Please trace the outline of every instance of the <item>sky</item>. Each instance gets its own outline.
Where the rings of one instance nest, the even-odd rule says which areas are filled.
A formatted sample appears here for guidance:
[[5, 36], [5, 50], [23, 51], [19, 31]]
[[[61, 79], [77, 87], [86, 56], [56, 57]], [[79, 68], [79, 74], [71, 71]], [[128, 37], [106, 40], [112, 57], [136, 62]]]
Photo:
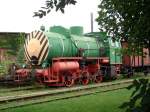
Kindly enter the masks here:
[[39, 29], [41, 25], [44, 25], [46, 28], [48, 30], [50, 26], [59, 25], [69, 28], [71, 26], [83, 26], [84, 28], [84, 32], [86, 33], [91, 31], [90, 22], [90, 14], [93, 13], [94, 21], [94, 31], [98, 31], [98, 26], [96, 21], [95, 23], [95, 18], [99, 15], [97, 14], [98, 8], [99, 3], [100, 5], [100, 0], [77, 0], [77, 4], [68, 6], [65, 8], [65, 12], [63, 15], [60, 11], [56, 12], [55, 12], [54, 8], [53, 11], [48, 14], [47, 16], [40, 19], [37, 17], [33, 17], [33, 12], [34, 12], [40, 9], [40, 7], [44, 6], [44, 4], [46, 0], [0, 0], [0, 32], [26, 32], [28, 33], [32, 31], [37, 30]]

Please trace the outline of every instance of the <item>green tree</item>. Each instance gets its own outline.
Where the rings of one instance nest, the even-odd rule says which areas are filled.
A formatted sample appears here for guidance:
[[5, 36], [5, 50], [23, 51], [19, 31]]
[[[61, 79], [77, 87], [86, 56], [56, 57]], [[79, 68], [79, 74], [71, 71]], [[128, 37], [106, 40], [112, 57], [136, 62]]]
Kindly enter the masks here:
[[20, 63], [20, 65], [24, 63], [25, 58], [24, 53], [24, 45], [23, 47], [26, 35], [25, 33], [20, 33], [18, 39], [17, 37], [18, 40], [17, 41], [18, 47], [17, 51], [18, 49], [17, 56], [17, 60], [16, 60], [19, 65]]
[[124, 103], [119, 107], [122, 108], [126, 108], [126, 112], [149, 112], [150, 110], [150, 84], [148, 80], [149, 79], [141, 79], [137, 80], [134, 80], [133, 84], [128, 87], [126, 88], [130, 90], [131, 90], [135, 89], [134, 90], [129, 101]]
[[[141, 54], [143, 48], [148, 48], [150, 52], [150, 20], [149, 22], [150, 15], [149, 10], [150, 12], [150, 0], [102, 0], [102, 1], [98, 7], [99, 7], [98, 18], [96, 19], [100, 27], [100, 30], [105, 31], [114, 39], [123, 39], [128, 42], [129, 45], [125, 52], [126, 54], [139, 55]], [[135, 80], [133, 84], [127, 89], [135, 88], [135, 90], [132, 95], [130, 101], [125, 103], [120, 107], [125, 108], [127, 108], [127, 112], [149, 112], [150, 108], [150, 83], [145, 79], [141, 79], [139, 80]]]
[[108, 32], [115, 40], [116, 38], [116, 37], [120, 39], [121, 38], [128, 41], [130, 48], [149, 48], [150, 51], [150, 20], [149, 22], [150, 15], [149, 10], [150, 12], [150, 0], [102, 0], [101, 4], [97, 7], [99, 7], [99, 11], [98, 13], [99, 15], [97, 19], [96, 19], [98, 23], [100, 26], [100, 30]]
[[54, 7], [56, 10], [56, 11], [60, 10], [63, 14], [64, 12], [64, 10], [65, 6], [73, 4], [74, 6], [76, 4], [76, 0], [48, 0], [45, 2], [45, 6], [41, 7], [41, 9], [36, 12], [34, 12], [34, 17], [36, 17], [43, 18], [41, 17], [46, 16]]
[[24, 46], [22, 46], [24, 41], [25, 35], [24, 33], [19, 33], [21, 34], [15, 33], [7, 33], [3, 35], [1, 35], [0, 46], [0, 48], [4, 48], [8, 49], [8, 52], [6, 52], [10, 55], [16, 55], [18, 50], [21, 49], [19, 48]]

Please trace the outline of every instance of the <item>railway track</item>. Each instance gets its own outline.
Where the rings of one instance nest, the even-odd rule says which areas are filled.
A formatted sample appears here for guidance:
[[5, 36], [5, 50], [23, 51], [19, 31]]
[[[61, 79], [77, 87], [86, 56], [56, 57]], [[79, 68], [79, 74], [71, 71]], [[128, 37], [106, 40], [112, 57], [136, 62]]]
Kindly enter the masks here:
[[[40, 85], [38, 84], [36, 85], [25, 85], [21, 86], [23, 85], [19, 86], [19, 85], [15, 87], [10, 87], [12, 86], [8, 87], [10, 86], [2, 86], [1, 84], [0, 89], [0, 96], [1, 98], [1, 93], [7, 93], [17, 92], [29, 90], [32, 90], [44, 88], [46, 87], [44, 85]], [[133, 77], [132, 79], [139, 78], [143, 76], [135, 76], [137, 77]], [[122, 79], [120, 80], [124, 80], [126, 79]], [[6, 95], [7, 94], [5, 94], [5, 95]]]
[[14, 95], [12, 96], [22, 95], [26, 93], [26, 94], [30, 94], [41, 91], [52, 90], [57, 88], [48, 88], [43, 85], [39, 85], [37, 86], [26, 86], [22, 87], [8, 88], [4, 88], [0, 89], [0, 98], [3, 97], [10, 96]]
[[0, 87], [0, 93], [3, 92], [12, 92], [26, 90], [28, 90], [40, 88], [43, 86], [27, 86], [21, 87], [23, 86], [19, 86], [17, 87], [12, 87], [14, 88], [8, 87], [4, 88]]
[[113, 82], [103, 83], [99, 84], [95, 84], [84, 86], [80, 86], [68, 88], [64, 88], [52, 90], [48, 90], [35, 92], [28, 94], [16, 95], [4, 97], [0, 97], [0, 110], [3, 110], [11, 108], [19, 107], [29, 105], [42, 103], [47, 102], [63, 99], [74, 98], [72, 97], [77, 97], [85, 95], [93, 94], [103, 92], [111, 91], [119, 89], [122, 89], [130, 85], [133, 81], [132, 79], [128, 80], [125, 80]]
[[[123, 80], [111, 82], [106, 82], [97, 84], [93, 84], [84, 86], [79, 86], [68, 88], [60, 88], [58, 89], [54, 88], [50, 88], [41, 90], [34, 91], [29, 93], [25, 92], [24, 94], [12, 94], [14, 95], [0, 97], [0, 110], [5, 110], [10, 108], [14, 108], [24, 106], [30, 105], [43, 103], [45, 102], [49, 102], [57, 100], [72, 98], [82, 96], [87, 95], [104, 92], [111, 91], [115, 90], [120, 89], [126, 88], [128, 86], [132, 83], [134, 79], [129, 79], [131, 80]], [[150, 79], [150, 77], [146, 77], [149, 79]]]

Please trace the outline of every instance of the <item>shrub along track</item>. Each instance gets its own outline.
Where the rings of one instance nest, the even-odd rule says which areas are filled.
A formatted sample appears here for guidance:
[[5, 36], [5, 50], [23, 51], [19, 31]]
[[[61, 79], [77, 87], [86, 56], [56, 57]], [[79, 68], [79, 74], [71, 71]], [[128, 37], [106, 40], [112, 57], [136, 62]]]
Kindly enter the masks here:
[[6, 109], [18, 107], [41, 103], [53, 101], [62, 99], [66, 99], [75, 97], [79, 97], [81, 96], [93, 94], [103, 92], [111, 91], [125, 88], [130, 85], [133, 81], [133, 79], [129, 79], [131, 80], [124, 80], [112, 82], [108, 82], [96, 84], [94, 84], [83, 86], [79, 86], [67, 88], [61, 88], [57, 89], [40, 91], [29, 93], [18, 95], [20, 94], [11, 96], [0, 97], [0, 110], [4, 110]]

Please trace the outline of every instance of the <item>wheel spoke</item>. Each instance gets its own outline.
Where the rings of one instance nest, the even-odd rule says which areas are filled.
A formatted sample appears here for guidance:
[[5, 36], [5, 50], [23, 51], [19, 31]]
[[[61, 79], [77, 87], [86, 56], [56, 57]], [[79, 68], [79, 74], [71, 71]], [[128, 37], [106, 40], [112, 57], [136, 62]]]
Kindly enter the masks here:
[[66, 76], [65, 81], [65, 85], [66, 87], [70, 87], [74, 85], [74, 79], [72, 77], [68, 76]]
[[98, 83], [102, 82], [103, 78], [102, 75], [97, 75], [95, 78], [95, 82]]
[[85, 73], [82, 73], [81, 83], [84, 85], [87, 85], [89, 82], [89, 73], [87, 72], [83, 72]]
[[102, 82], [103, 78], [103, 76], [100, 70], [98, 70], [95, 74], [94, 82], [98, 83]]

